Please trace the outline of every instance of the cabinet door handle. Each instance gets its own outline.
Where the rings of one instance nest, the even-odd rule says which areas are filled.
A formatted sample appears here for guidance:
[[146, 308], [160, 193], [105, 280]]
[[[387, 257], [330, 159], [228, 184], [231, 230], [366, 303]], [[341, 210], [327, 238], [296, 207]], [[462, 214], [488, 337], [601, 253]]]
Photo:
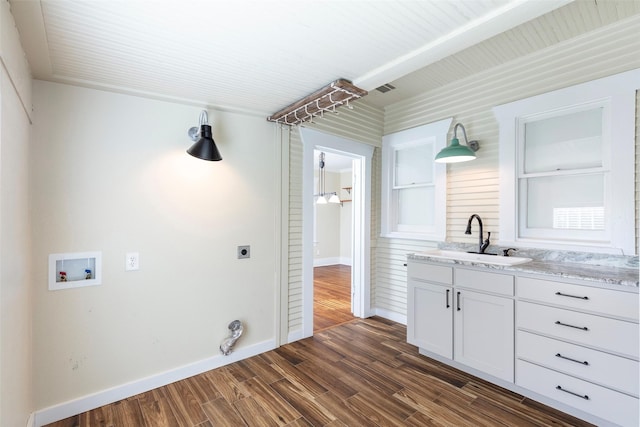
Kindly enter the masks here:
[[461, 292], [457, 292], [457, 311], [461, 311], [460, 296]]
[[559, 358], [560, 358], [588, 366], [590, 362], [586, 361], [582, 361], [564, 356], [559, 353], [558, 352], [555, 356]]
[[587, 400], [589, 400], [589, 396], [587, 395], [582, 395], [578, 393], [573, 392], [569, 390], [564, 389], [559, 385], [555, 387], [557, 388], [556, 389], [564, 392], [578, 397]]
[[561, 321], [556, 321], [555, 324], [558, 325], [569, 327], [581, 330], [587, 331], [589, 330], [588, 327], [582, 327], [568, 324], [560, 322]]
[[450, 291], [448, 288], [446, 291], [446, 308], [450, 308], [449, 297]]
[[558, 292], [555, 293], [555, 295], [566, 297], [574, 298], [578, 299], [589, 300], [589, 297], [587, 296], [579, 296], [567, 294], [562, 293], [558, 291]]

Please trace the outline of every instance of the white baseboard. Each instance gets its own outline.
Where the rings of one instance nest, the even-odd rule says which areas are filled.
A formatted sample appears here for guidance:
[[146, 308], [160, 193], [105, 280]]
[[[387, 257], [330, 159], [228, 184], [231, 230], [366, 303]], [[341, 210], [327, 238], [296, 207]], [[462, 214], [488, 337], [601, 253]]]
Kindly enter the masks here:
[[345, 257], [330, 257], [328, 258], [320, 258], [314, 259], [313, 263], [314, 267], [326, 266], [335, 265], [343, 265], [352, 266], [352, 259]]
[[340, 257], [340, 261], [339, 264], [343, 265], [352, 266], [352, 258], [342, 257]]
[[35, 427], [35, 413], [31, 413], [27, 421], [26, 427]]
[[294, 331], [290, 331], [288, 334], [287, 339], [287, 343], [291, 343], [300, 340], [304, 338], [304, 336], [302, 328], [299, 329]]
[[105, 405], [187, 378], [213, 369], [269, 351], [276, 348], [275, 340], [267, 340], [248, 347], [239, 348], [228, 356], [218, 355], [161, 373], [95, 393], [76, 399], [39, 410], [35, 412], [34, 421], [27, 425], [38, 427], [76, 415], [96, 408]]
[[379, 316], [389, 320], [391, 320], [401, 324], [406, 325], [407, 323], [407, 316], [385, 309], [380, 308], [376, 308], [372, 310], [375, 316]]
[[313, 260], [313, 265], [314, 267], [327, 266], [340, 264], [340, 258], [338, 257], [330, 257], [328, 258], [317, 258]]

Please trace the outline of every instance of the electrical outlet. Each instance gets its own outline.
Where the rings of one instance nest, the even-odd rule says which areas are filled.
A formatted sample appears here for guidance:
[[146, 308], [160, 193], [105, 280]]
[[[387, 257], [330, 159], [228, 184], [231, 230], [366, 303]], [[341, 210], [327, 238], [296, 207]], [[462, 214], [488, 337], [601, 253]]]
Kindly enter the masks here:
[[250, 248], [249, 244], [244, 246], [238, 246], [237, 249], [237, 258], [239, 259], [243, 259], [250, 258]]
[[127, 253], [125, 259], [125, 271], [134, 271], [139, 270], [139, 253], [137, 252], [130, 252], [132, 253]]

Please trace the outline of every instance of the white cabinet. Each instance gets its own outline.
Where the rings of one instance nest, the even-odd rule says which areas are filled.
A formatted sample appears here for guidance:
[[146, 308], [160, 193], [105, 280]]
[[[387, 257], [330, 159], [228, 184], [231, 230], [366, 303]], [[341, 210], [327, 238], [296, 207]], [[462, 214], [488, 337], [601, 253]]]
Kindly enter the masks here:
[[593, 282], [558, 278], [537, 274], [458, 265], [408, 258], [408, 309], [407, 324], [408, 342], [419, 347], [421, 353], [567, 412], [600, 425], [640, 426], [640, 329], [639, 324], [640, 302], [637, 288], [600, 286]]
[[509, 382], [513, 382], [514, 370], [514, 321], [513, 276], [463, 268], [424, 263], [410, 260], [408, 264], [408, 317], [407, 326], [408, 342], [417, 346], [424, 350], [458, 362]]
[[517, 343], [516, 384], [532, 391], [622, 426], [639, 426], [639, 355], [638, 294], [571, 283], [526, 277], [517, 277], [518, 316], [516, 321], [517, 329]]
[[452, 319], [453, 269], [448, 266], [433, 265], [415, 262], [408, 262], [408, 316], [411, 320], [407, 322], [407, 341], [414, 345], [450, 359], [453, 357], [453, 326]]
[[514, 377], [514, 303], [513, 299], [502, 297], [461, 289], [456, 289], [456, 308], [454, 316], [454, 360], [505, 380], [512, 382]]
[[424, 283], [414, 280], [409, 280], [409, 303], [408, 307], [409, 317], [413, 320], [407, 323], [407, 342], [447, 358], [453, 358], [453, 328], [451, 302], [452, 292], [452, 287], [429, 283]]

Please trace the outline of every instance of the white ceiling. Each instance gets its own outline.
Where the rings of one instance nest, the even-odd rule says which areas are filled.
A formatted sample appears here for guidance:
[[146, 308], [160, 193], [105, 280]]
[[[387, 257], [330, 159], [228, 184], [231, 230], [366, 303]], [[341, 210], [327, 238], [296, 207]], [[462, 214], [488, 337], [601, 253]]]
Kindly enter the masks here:
[[366, 98], [367, 103], [383, 107], [469, 76], [543, 49], [572, 38], [635, 15], [640, 14], [640, 0], [577, 0], [566, 5], [479, 43], [398, 79], [393, 82], [397, 89], [382, 95], [377, 91], [371, 92]]
[[[344, 78], [371, 92], [361, 101], [379, 107], [383, 107], [563, 41], [640, 12], [640, 0], [246, 0], [9, 0], [34, 78], [141, 95], [211, 107], [245, 111], [267, 116], [339, 78]], [[396, 86], [395, 90], [382, 95], [375, 88], [389, 82]]]
[[[232, 0], [126, 0], [9, 0], [34, 78], [182, 101], [204, 106], [250, 111], [267, 116], [339, 78], [344, 78], [369, 91], [414, 72], [566, 4], [570, 0], [367, 0]], [[383, 106], [415, 93], [415, 88], [406, 88], [389, 97], [370, 94], [373, 105]]]

